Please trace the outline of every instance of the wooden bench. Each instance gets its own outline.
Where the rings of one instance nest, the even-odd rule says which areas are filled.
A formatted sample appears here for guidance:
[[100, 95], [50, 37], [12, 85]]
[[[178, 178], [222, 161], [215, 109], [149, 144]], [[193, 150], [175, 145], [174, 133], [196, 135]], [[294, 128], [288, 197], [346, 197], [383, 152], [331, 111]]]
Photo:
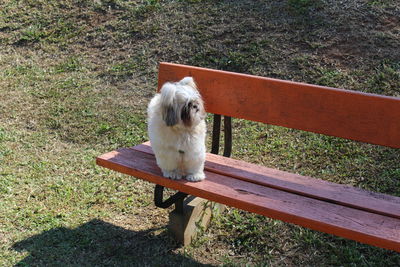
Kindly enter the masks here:
[[[205, 101], [207, 112], [214, 114], [212, 153], [207, 154], [205, 169], [207, 178], [203, 181], [195, 183], [184, 180], [170, 180], [162, 177], [149, 143], [141, 144], [131, 148], [122, 148], [97, 157], [97, 164], [116, 171], [149, 181], [156, 184], [155, 201], [157, 206], [166, 207], [175, 202], [178, 211], [183, 209], [184, 198], [188, 195], [194, 196], [312, 229], [395, 251], [400, 252], [400, 197], [366, 191], [361, 189], [265, 167], [229, 158], [232, 143], [231, 138], [230, 117], [239, 118], [281, 126], [395, 148], [400, 148], [400, 99], [396, 98], [261, 77], [162, 62], [159, 69], [158, 88], [168, 81], [177, 81], [186, 76], [193, 76]], [[221, 115], [224, 115], [224, 156], [218, 156]], [[163, 186], [180, 192], [165, 201], [162, 200]]]

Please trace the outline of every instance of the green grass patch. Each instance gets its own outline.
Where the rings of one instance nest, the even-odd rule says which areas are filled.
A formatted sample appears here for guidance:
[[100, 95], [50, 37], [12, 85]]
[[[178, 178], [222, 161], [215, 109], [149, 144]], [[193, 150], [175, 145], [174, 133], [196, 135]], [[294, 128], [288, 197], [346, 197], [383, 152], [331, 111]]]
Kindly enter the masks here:
[[[82, 265], [99, 266], [194, 266], [198, 265], [257, 266], [398, 266], [400, 261], [398, 254], [229, 208], [226, 213], [214, 218], [210, 229], [204, 232], [194, 245], [184, 248], [177, 245], [167, 233], [168, 211], [154, 208], [151, 184], [96, 166], [94, 157], [117, 148], [132, 146], [147, 140], [146, 105], [156, 90], [158, 61], [166, 61], [201, 66], [395, 96], [399, 96], [399, 39], [395, 32], [397, 7], [394, 1], [341, 2], [313, 1], [158, 1], [103, 0], [95, 1], [61, 0], [11, 1], [0, 2], [0, 266]], [[275, 168], [380, 192], [400, 196], [400, 151], [274, 126], [234, 119], [234, 138], [233, 157]], [[210, 129], [212, 120], [210, 115], [207, 121]]]

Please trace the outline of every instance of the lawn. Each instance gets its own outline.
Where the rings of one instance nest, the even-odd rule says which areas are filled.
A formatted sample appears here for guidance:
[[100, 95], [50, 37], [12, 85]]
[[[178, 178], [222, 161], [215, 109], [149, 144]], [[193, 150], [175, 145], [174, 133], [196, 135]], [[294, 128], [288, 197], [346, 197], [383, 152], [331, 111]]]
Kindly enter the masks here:
[[[146, 140], [146, 106], [156, 89], [158, 62], [165, 61], [239, 72], [400, 97], [400, 7], [396, 0], [282, 0], [278, 1], [146, 0], [3, 0], [0, 4], [0, 266], [246, 266], [400, 266], [400, 254], [321, 233], [231, 208], [213, 219], [210, 227], [190, 247], [181, 247], [170, 237], [166, 228], [168, 211], [155, 208], [152, 201], [153, 184], [113, 172], [95, 165], [96, 156], [117, 148], [136, 145]], [[400, 151], [268, 125], [234, 119], [233, 157], [284, 170], [393, 195], [400, 196]], [[211, 115], [207, 122], [211, 129]]]

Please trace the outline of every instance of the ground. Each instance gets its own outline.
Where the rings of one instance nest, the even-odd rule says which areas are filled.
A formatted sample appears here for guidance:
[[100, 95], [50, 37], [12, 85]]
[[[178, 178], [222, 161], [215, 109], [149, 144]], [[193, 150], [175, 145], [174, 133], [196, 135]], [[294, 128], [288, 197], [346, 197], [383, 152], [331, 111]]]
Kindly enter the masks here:
[[[180, 0], [172, 1], [150, 0], [133, 1], [117, 0], [57, 0], [2, 0], [0, 7], [0, 266], [45, 266], [83, 265], [132, 266], [254, 265], [263, 266], [399, 266], [400, 254], [320, 233], [230, 208], [223, 215], [214, 217], [209, 229], [189, 247], [184, 248], [175, 243], [166, 230], [168, 210], [154, 209], [151, 184], [98, 167], [93, 160], [96, 156], [119, 147], [131, 146], [147, 140], [145, 107], [156, 89], [158, 62], [165, 61], [311, 83], [391, 96], [400, 96], [400, 7], [395, 0], [368, 0], [338, 1], [322, 0], [242, 1]], [[400, 151], [235, 119], [233, 157], [318, 178], [400, 196]]]

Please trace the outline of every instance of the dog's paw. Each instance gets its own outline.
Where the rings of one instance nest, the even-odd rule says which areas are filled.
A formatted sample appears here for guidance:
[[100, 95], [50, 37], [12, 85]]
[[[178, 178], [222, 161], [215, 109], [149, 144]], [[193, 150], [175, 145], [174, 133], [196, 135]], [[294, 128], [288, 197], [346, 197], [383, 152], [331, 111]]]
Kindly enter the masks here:
[[179, 172], [175, 170], [171, 171], [162, 170], [163, 174], [164, 177], [169, 178], [175, 180], [181, 179], [182, 177], [182, 176]]
[[204, 172], [198, 172], [200, 173], [190, 174], [186, 176], [186, 180], [193, 182], [201, 181], [205, 179], [205, 175]]

